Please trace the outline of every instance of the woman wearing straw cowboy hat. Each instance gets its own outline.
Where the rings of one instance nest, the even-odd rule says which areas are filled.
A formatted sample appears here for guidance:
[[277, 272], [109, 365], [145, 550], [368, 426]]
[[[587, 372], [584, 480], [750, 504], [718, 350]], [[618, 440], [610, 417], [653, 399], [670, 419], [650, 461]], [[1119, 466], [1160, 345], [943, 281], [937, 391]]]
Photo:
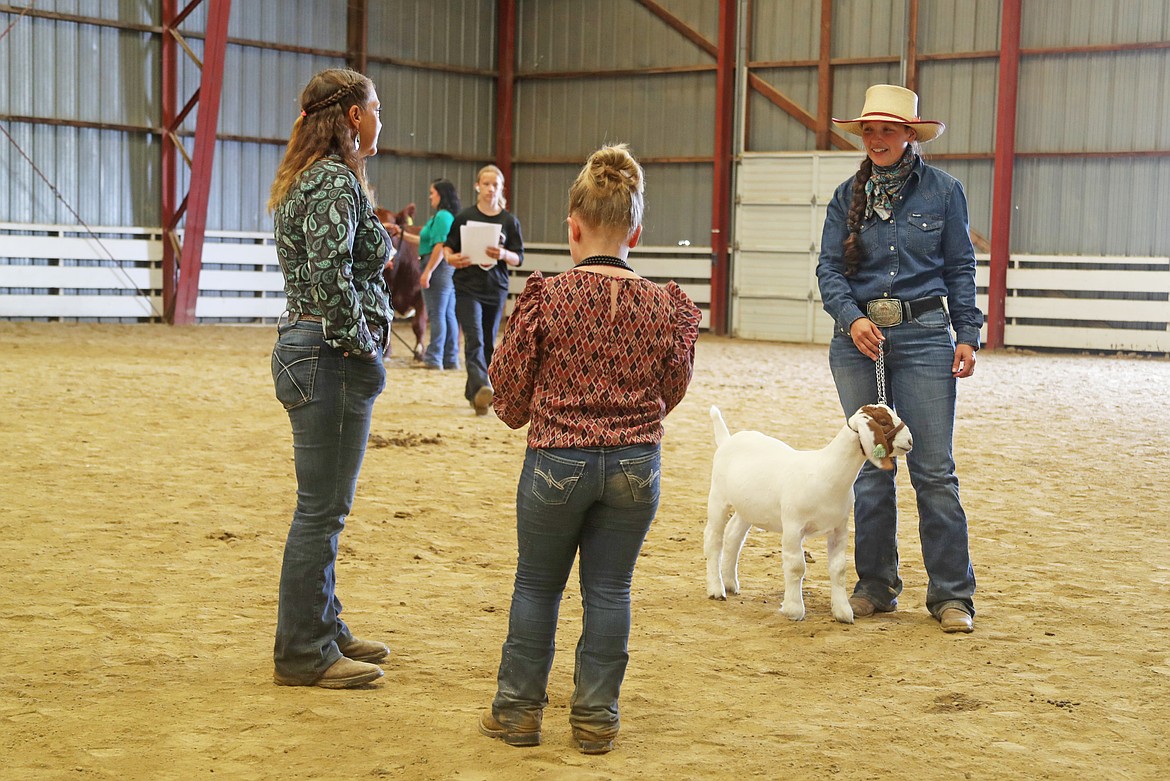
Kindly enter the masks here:
[[[906, 457], [917, 501], [921, 546], [928, 579], [926, 606], [947, 633], [973, 631], [975, 579], [969, 553], [967, 520], [960, 501], [952, 449], [957, 379], [972, 375], [984, 316], [976, 305], [975, 258], [968, 231], [967, 199], [959, 181], [922, 161], [919, 144], [937, 138], [946, 128], [941, 122], [919, 118], [917, 94], [892, 84], [869, 87], [861, 117], [833, 122], [839, 129], [862, 137], [867, 155], [856, 175], [838, 187], [827, 210], [817, 274], [824, 307], [837, 324], [830, 348], [830, 366], [843, 408], [847, 413], [879, 400], [875, 363], [884, 351], [884, 395], [914, 434], [914, 448]], [[897, 516], [894, 474], [865, 465], [855, 481], [855, 559], [858, 581], [850, 601], [856, 617], [894, 611], [903, 585], [898, 573]]]

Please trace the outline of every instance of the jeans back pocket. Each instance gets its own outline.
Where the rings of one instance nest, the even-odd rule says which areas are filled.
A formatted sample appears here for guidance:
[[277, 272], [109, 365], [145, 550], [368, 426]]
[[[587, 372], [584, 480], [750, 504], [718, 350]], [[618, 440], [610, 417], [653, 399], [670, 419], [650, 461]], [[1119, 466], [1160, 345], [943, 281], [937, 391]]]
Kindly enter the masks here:
[[273, 348], [271, 365], [276, 398], [280, 401], [286, 410], [294, 409], [308, 403], [313, 400], [314, 387], [319, 355], [319, 346], [303, 346], [282, 344], [278, 342]]
[[560, 505], [566, 503], [584, 471], [587, 462], [562, 458], [543, 451], [537, 451], [532, 480], [532, 494], [547, 505]]
[[620, 465], [627, 479], [634, 501], [638, 503], [651, 504], [658, 502], [660, 494], [660, 453], [655, 453], [637, 458], [620, 460]]

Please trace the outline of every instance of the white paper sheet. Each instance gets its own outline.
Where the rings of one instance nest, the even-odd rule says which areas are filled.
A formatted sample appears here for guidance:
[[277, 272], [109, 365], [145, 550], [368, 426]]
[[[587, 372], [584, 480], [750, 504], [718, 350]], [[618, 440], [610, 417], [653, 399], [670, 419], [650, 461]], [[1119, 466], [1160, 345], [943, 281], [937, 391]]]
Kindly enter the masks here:
[[468, 256], [472, 263], [486, 269], [495, 265], [499, 261], [486, 255], [486, 249], [490, 246], [499, 246], [502, 226], [498, 224], [475, 221], [469, 221], [461, 226], [461, 243], [462, 253]]

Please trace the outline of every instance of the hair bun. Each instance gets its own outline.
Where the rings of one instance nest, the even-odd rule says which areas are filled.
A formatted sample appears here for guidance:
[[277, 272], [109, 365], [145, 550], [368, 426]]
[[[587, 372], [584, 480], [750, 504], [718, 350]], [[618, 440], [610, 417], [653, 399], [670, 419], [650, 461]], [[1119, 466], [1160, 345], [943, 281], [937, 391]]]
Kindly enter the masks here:
[[591, 154], [570, 190], [570, 213], [575, 214], [593, 226], [608, 229], [619, 229], [629, 236], [642, 223], [644, 179], [642, 168], [630, 153], [625, 143], [602, 147]]
[[627, 189], [637, 192], [642, 192], [642, 183], [641, 168], [630, 154], [625, 144], [602, 147], [591, 155], [588, 162], [590, 173], [598, 185], [604, 188]]

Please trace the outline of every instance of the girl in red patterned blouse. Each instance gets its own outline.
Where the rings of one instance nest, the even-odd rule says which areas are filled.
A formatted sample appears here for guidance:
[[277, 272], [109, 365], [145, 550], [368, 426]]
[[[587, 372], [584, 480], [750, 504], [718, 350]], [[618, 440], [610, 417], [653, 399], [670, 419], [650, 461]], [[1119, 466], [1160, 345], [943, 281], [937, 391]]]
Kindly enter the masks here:
[[662, 288], [636, 274], [625, 260], [642, 235], [643, 171], [624, 145], [604, 147], [591, 155], [569, 192], [568, 241], [575, 268], [548, 281], [537, 271], [530, 276], [489, 369], [497, 415], [513, 429], [529, 423], [528, 448], [517, 491], [518, 558], [507, 638], [503, 646], [496, 697], [479, 721], [480, 732], [515, 746], [538, 745], [561, 597], [578, 551], [583, 613], [582, 634], [577, 645], [569, 721], [582, 753], [608, 753], [619, 730], [618, 696], [628, 661], [631, 580], [640, 549], [658, 507], [662, 419], [682, 400], [691, 378], [700, 312], [674, 281]]

